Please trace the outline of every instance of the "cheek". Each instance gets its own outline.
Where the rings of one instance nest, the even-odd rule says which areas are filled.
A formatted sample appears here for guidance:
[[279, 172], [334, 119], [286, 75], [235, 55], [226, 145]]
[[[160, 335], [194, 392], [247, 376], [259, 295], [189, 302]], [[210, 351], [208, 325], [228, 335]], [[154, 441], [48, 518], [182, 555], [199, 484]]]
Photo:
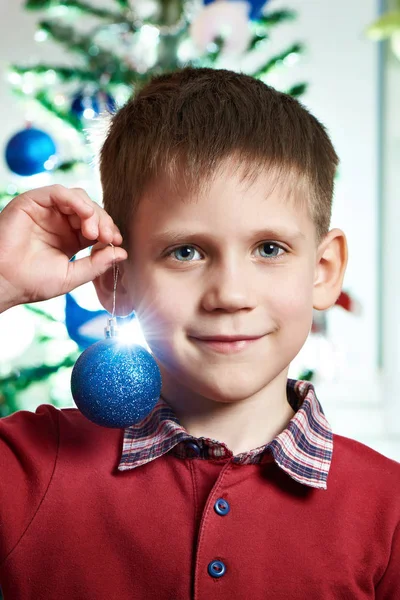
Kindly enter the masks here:
[[303, 332], [311, 327], [313, 311], [313, 292], [312, 281], [307, 274], [303, 278], [295, 277], [287, 277], [284, 285], [279, 287], [279, 293], [271, 295], [268, 304], [279, 328], [284, 329], [290, 326], [294, 331]]
[[138, 300], [136, 311], [142, 330], [150, 346], [152, 342], [167, 343], [176, 328], [184, 325], [189, 321], [190, 315], [193, 310], [193, 301], [190, 297], [190, 291], [187, 285], [182, 282], [171, 282], [171, 278], [153, 272], [152, 274], [143, 274], [136, 280], [141, 282], [136, 288], [134, 293]]

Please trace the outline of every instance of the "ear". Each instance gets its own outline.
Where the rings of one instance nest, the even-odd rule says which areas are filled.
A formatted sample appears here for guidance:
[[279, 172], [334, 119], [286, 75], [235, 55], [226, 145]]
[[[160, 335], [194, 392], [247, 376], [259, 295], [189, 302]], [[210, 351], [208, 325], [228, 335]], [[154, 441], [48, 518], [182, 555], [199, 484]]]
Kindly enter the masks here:
[[[127, 261], [123, 262], [118, 264], [118, 272], [115, 299], [115, 314], [122, 317], [130, 314], [135, 310], [129, 293], [127, 288], [124, 284], [126, 266]], [[108, 312], [112, 314], [113, 308], [114, 286], [114, 270], [112, 267], [92, 281], [95, 288], [98, 298], [101, 304]]]
[[340, 229], [332, 229], [323, 240], [318, 248], [314, 282], [313, 299], [313, 308], [319, 310], [325, 310], [333, 306], [336, 302], [342, 290], [342, 286], [348, 260], [348, 252], [346, 236]]

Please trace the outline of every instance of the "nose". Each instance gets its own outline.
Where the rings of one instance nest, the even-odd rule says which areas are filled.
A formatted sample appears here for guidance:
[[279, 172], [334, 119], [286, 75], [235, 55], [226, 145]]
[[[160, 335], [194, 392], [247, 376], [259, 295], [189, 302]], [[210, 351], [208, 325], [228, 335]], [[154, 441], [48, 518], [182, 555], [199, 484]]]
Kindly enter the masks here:
[[[222, 310], [228, 312], [233, 312], [244, 309], [251, 309], [255, 307], [255, 299], [254, 280], [252, 286], [251, 269], [251, 265], [240, 264], [234, 260], [230, 260], [215, 266], [204, 274], [205, 278], [204, 292], [202, 298], [202, 306], [207, 311]], [[252, 277], [256, 277], [255, 272]]]

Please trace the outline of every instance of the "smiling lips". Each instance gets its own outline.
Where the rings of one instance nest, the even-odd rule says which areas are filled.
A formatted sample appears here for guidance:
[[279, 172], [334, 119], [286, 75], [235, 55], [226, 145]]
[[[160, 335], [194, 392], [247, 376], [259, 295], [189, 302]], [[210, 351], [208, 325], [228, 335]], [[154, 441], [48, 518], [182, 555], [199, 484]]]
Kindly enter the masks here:
[[226, 354], [239, 352], [254, 344], [256, 341], [265, 336], [211, 336], [191, 337], [194, 341], [204, 347], [220, 353]]

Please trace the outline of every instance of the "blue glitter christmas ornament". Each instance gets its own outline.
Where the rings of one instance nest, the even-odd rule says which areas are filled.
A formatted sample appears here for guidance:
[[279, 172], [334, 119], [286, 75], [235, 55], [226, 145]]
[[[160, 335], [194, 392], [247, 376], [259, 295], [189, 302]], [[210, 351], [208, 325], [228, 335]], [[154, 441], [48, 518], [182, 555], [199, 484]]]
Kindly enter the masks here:
[[161, 375], [157, 364], [153, 357], [140, 345], [127, 345], [119, 341], [114, 324], [114, 319], [110, 318], [106, 330], [106, 339], [97, 342], [85, 350], [78, 359], [73, 369], [71, 377], [71, 390], [73, 398], [78, 408], [86, 418], [98, 425], [113, 428], [123, 428], [128, 427], [140, 421], [149, 414], [157, 402], [161, 392]]
[[12, 172], [22, 176], [31, 176], [52, 169], [56, 163], [56, 147], [51, 137], [45, 132], [35, 128], [29, 127], [14, 135], [9, 141], [6, 147], [5, 154], [6, 163]]

